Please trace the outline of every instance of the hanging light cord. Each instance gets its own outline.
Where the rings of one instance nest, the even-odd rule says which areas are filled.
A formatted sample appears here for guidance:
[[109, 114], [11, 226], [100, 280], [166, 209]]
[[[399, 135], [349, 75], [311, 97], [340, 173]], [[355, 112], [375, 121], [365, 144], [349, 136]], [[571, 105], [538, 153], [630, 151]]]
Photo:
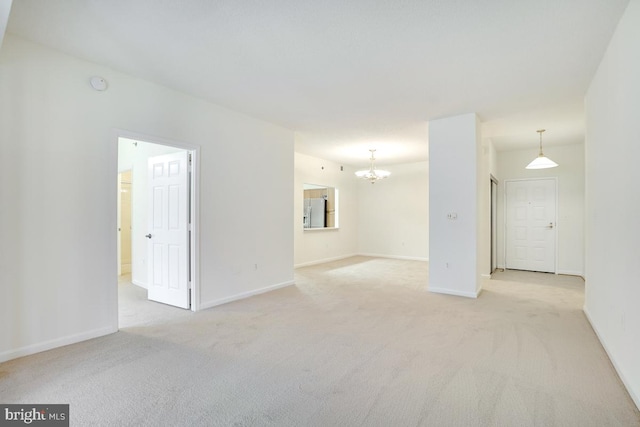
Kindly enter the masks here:
[[536, 131], [540, 134], [539, 147], [539, 156], [543, 156], [542, 143], [542, 133], [545, 132], [545, 129], [541, 129]]

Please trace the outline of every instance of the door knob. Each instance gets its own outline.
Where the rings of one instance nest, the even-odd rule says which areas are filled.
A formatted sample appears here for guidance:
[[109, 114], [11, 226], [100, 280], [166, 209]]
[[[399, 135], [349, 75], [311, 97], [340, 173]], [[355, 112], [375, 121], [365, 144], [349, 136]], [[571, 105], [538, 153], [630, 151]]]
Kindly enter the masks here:
[[550, 222], [548, 228], [552, 229], [554, 226], [553, 222]]
[[148, 234], [144, 236], [147, 237], [149, 239], [153, 238], [152, 237], [152, 235], [151, 234]]

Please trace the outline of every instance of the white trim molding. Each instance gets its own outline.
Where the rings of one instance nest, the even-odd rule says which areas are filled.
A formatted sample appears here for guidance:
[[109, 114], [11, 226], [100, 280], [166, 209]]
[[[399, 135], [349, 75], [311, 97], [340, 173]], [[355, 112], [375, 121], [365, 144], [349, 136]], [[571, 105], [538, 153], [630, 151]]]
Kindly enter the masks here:
[[144, 289], [147, 289], [147, 287], [146, 283], [144, 283], [138, 280], [131, 280], [131, 283], [135, 285]]
[[612, 354], [609, 350], [606, 344], [591, 318], [591, 317], [586, 306], [587, 305], [583, 306], [583, 311], [589, 323], [596, 335], [600, 343], [604, 349], [615, 370], [637, 408], [640, 409], [640, 396], [636, 395], [633, 391], [629, 384], [629, 383]]
[[561, 275], [565, 275], [576, 276], [580, 277], [584, 279], [584, 272], [580, 271], [564, 270], [557, 270], [557, 273], [555, 274]]
[[228, 297], [222, 298], [211, 301], [203, 302], [197, 310], [202, 310], [214, 307], [216, 306], [243, 299], [260, 294], [269, 292], [278, 289], [294, 285], [296, 283], [292, 280], [262, 288], [255, 290], [244, 292]]
[[428, 262], [430, 258], [424, 257], [407, 256], [391, 255], [380, 254], [370, 253], [359, 253], [358, 256], [363, 256], [379, 258], [397, 259], [402, 260], [408, 260]]
[[320, 264], [336, 261], [356, 256], [358, 256], [358, 254], [349, 254], [347, 255], [346, 255], [335, 257], [320, 259], [318, 260], [301, 263], [294, 265], [294, 269]]
[[483, 288], [479, 288], [475, 293], [471, 292], [458, 291], [445, 288], [434, 287], [432, 286], [428, 286], [427, 289], [430, 292], [450, 295], [466, 297], [471, 298], [477, 298], [481, 292]]
[[118, 327], [108, 327], [93, 330], [50, 340], [6, 351], [0, 354], [0, 363], [10, 360], [38, 353], [60, 347], [77, 343], [91, 339], [100, 337], [118, 332]]

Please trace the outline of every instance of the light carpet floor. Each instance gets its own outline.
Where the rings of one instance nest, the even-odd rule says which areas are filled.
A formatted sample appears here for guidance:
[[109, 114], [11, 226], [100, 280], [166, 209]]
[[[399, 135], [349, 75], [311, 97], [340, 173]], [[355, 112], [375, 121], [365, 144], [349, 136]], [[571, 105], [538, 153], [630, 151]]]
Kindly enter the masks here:
[[146, 301], [144, 290], [125, 283], [120, 284], [120, 333], [0, 364], [0, 403], [70, 403], [72, 426], [104, 425], [201, 426], [640, 426], [640, 414], [621, 383], [583, 313], [584, 283], [580, 278], [511, 271], [496, 273], [477, 300], [425, 292], [429, 265], [423, 262], [358, 257], [296, 270], [296, 285], [200, 312], [193, 313]]

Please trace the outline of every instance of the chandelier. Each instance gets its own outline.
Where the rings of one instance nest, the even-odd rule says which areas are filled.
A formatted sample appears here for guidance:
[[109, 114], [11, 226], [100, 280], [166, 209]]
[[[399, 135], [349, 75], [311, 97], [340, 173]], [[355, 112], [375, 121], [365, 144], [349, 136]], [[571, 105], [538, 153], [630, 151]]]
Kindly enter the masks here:
[[374, 154], [376, 150], [374, 149], [370, 149], [371, 155], [370, 161], [371, 161], [369, 170], [361, 170], [354, 173], [359, 178], [369, 180], [373, 185], [377, 180], [387, 178], [390, 174], [390, 172], [383, 170], [376, 169], [374, 164], [375, 160]]
[[559, 165], [548, 158], [544, 156], [542, 149], [542, 133], [545, 132], [545, 129], [536, 130], [540, 136], [539, 155], [532, 161], [526, 166], [526, 169], [543, 169], [556, 167]]

